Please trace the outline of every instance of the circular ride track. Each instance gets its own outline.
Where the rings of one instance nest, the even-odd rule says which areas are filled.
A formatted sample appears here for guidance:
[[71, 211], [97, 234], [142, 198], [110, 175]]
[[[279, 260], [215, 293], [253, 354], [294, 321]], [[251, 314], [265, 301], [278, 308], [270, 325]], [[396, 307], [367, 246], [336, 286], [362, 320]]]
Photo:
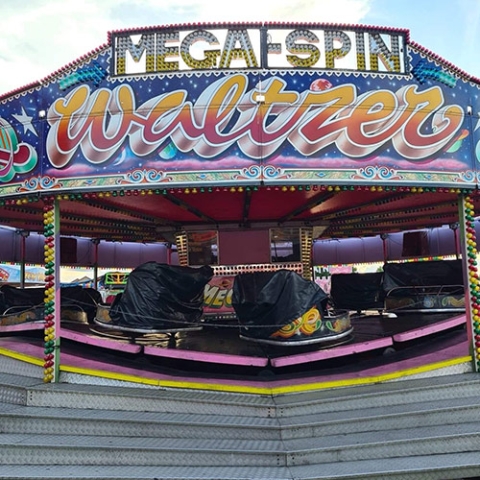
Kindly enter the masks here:
[[[56, 381], [59, 377], [60, 307], [58, 293], [61, 236], [106, 241], [177, 244], [180, 265], [188, 265], [187, 251], [177, 242], [190, 232], [214, 231], [224, 235], [217, 267], [222, 267], [222, 248], [229, 253], [223, 266], [269, 264], [270, 258], [254, 252], [251, 236], [242, 248], [242, 234], [298, 227], [304, 233], [299, 273], [311, 279], [313, 240], [373, 236], [459, 224], [466, 284], [465, 295], [467, 332], [472, 346], [478, 333], [475, 216], [478, 207], [479, 97], [480, 81], [410, 40], [408, 30], [346, 25], [253, 23], [249, 24], [189, 24], [110, 32], [107, 43], [40, 81], [4, 95], [1, 100], [0, 189], [0, 223], [22, 232], [36, 232], [45, 235], [45, 380]], [[235, 248], [240, 260], [235, 262]]]

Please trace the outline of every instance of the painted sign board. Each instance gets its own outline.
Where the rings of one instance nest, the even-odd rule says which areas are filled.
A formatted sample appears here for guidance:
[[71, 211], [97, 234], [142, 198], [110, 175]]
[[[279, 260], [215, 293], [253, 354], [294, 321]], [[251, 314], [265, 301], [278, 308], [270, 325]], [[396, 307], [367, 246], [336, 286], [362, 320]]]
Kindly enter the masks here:
[[205, 28], [186, 26], [180, 26], [136, 32], [117, 32], [112, 35], [112, 75], [163, 73], [175, 71], [192, 71], [208, 69], [247, 69], [308, 68], [335, 69], [377, 72], [405, 73], [405, 51], [407, 31], [396, 29], [369, 29], [350, 27], [315, 26], [301, 25], [288, 28], [275, 25], [254, 24], [247, 26], [218, 26]]
[[275, 184], [372, 185], [427, 185], [474, 188], [479, 181], [480, 133], [478, 120], [480, 85], [409, 42], [408, 31], [343, 26], [253, 24], [244, 26], [215, 25], [155, 28], [111, 33], [109, 44], [30, 89], [5, 97], [0, 103], [0, 197], [50, 191], [82, 191], [95, 189], [150, 188]]

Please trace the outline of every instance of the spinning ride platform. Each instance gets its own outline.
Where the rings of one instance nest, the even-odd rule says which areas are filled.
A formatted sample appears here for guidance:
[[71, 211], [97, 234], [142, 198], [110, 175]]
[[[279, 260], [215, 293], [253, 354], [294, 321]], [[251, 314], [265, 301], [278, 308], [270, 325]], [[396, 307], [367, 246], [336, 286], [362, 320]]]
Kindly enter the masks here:
[[[440, 336], [462, 335], [466, 323], [471, 346], [462, 344], [460, 357], [472, 349], [475, 370], [480, 369], [479, 325], [472, 312], [480, 310], [475, 217], [480, 208], [479, 161], [480, 131], [472, 120], [480, 112], [479, 80], [411, 40], [409, 30], [357, 25], [304, 24], [265, 22], [242, 24], [191, 24], [109, 32], [108, 43], [37, 82], [1, 96], [4, 163], [0, 169], [0, 206], [2, 223], [19, 242], [2, 240], [4, 261], [17, 261], [19, 250], [45, 267], [44, 332], [30, 321], [29, 338], [23, 323], [1, 325], [2, 342], [10, 342], [15, 352], [43, 359], [43, 379], [55, 382], [70, 369], [94, 368], [108, 376], [123, 356], [129, 356], [131, 374], [140, 379], [179, 364], [181, 368], [207, 366], [216, 372], [258, 361], [252, 368], [273, 370], [274, 375], [308, 366], [326, 372], [328, 362], [348, 364], [358, 378], [365, 374], [357, 355], [373, 356], [403, 345], [426, 342], [417, 351], [431, 348]], [[77, 265], [80, 258], [89, 265], [135, 268], [141, 261], [125, 265], [107, 264], [100, 252], [105, 244], [142, 243], [159, 247], [154, 260], [170, 263], [174, 244], [179, 265], [254, 265], [271, 263], [272, 230], [297, 229], [302, 275], [310, 279], [313, 264], [357, 263], [356, 259], [337, 263], [313, 246], [314, 241], [336, 244], [339, 239], [378, 237], [383, 240], [399, 232], [416, 234], [405, 238], [402, 259], [432, 254], [421, 244], [422, 231], [456, 225], [447, 254], [461, 254], [464, 276], [456, 285], [464, 284], [466, 313], [420, 320], [413, 311], [395, 321], [379, 317], [352, 319], [354, 337], [341, 345], [298, 345], [294, 352], [290, 347], [243, 341], [228, 328], [221, 336], [215, 326], [154, 339], [123, 334], [117, 338], [91, 330], [90, 325], [62, 322], [58, 293], [61, 264]], [[185, 246], [192, 238], [214, 230], [217, 249], [189, 251]], [[190, 47], [199, 39], [212, 45], [226, 38], [221, 56], [208, 49], [203, 61], [190, 54]], [[308, 39], [325, 38], [321, 53], [312, 43], [311, 55], [291, 49], [299, 35]], [[171, 60], [163, 63], [161, 47], [165, 38], [172, 39]], [[389, 259], [386, 239], [377, 250], [384, 261]], [[458, 294], [449, 292], [452, 308], [457, 308]], [[344, 39], [342, 49], [334, 48], [334, 36]], [[36, 235], [43, 236], [38, 249], [33, 242]], [[85, 346], [99, 356], [86, 357]], [[187, 252], [197, 255], [197, 261], [189, 261]], [[137, 363], [149, 366], [144, 374]]]
[[[61, 372], [71, 380], [73, 374], [81, 375], [84, 382], [112, 379], [137, 383], [186, 387], [224, 389], [242, 392], [262, 392], [280, 388], [295, 391], [301, 389], [341, 386], [381, 381], [425, 373], [432, 375], [435, 371], [462, 372], [471, 369], [464, 315], [440, 314], [404, 315], [394, 318], [372, 314], [351, 318], [355, 333], [342, 343], [308, 345], [295, 348], [256, 343], [243, 340], [238, 336], [238, 325], [208, 326], [201, 330], [176, 333], [146, 334], [133, 337], [125, 332], [103, 329], [97, 325], [69, 324], [63, 328], [61, 333], [63, 366]], [[43, 356], [41, 331], [22, 332], [15, 326], [1, 328], [0, 353], [19, 358], [24, 358], [31, 362], [39, 361]]]

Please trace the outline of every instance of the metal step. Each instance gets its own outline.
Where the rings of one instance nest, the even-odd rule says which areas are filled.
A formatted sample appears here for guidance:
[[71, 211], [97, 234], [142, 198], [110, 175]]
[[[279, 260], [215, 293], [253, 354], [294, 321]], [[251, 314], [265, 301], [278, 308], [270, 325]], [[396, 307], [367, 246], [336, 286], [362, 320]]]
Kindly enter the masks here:
[[434, 455], [458, 452], [478, 452], [480, 443], [480, 421], [454, 425], [398, 429], [379, 432], [366, 432], [344, 435], [336, 435], [288, 440], [254, 440], [193, 437], [189, 438], [106, 436], [93, 436], [77, 434], [61, 435], [5, 433], [0, 433], [0, 464], [72, 464], [109, 465], [113, 462], [120, 465], [150, 465], [231, 466], [235, 465], [256, 466], [288, 466], [416, 456], [421, 455]]
[[[13, 404], [26, 405], [28, 401], [28, 393], [29, 389], [40, 384], [40, 379], [26, 376], [9, 374], [5, 373], [0, 373], [0, 402]], [[0, 357], [0, 363], [4, 360]]]
[[472, 397], [436, 400], [415, 403], [332, 412], [318, 412], [314, 414], [292, 417], [278, 417], [282, 430], [282, 438], [287, 439], [335, 435], [340, 434], [348, 434], [362, 432], [379, 432], [402, 428], [410, 428], [473, 422], [477, 421], [480, 417], [480, 400], [478, 396]]
[[0, 479], [19, 480], [59, 479], [84, 480], [123, 480], [127, 479], [144, 480], [302, 480], [381, 480], [389, 479], [402, 480], [442, 480], [476, 478], [480, 470], [479, 453], [463, 453], [429, 456], [422, 456], [369, 461], [339, 462], [327, 464], [296, 467], [259, 467], [237, 466], [217, 467], [161, 466], [126, 466], [110, 465], [106, 466], [78, 465], [4, 465], [0, 470]]
[[272, 418], [233, 415], [222, 415], [183, 413], [133, 412], [99, 410], [93, 410], [41, 407], [29, 407], [14, 405], [0, 404], [0, 433], [60, 435], [76, 432], [80, 435], [99, 436], [147, 437], [180, 438], [199, 438], [267, 440], [281, 440], [281, 430], [278, 419]]
[[[409, 465], [413, 465], [419, 455], [423, 459], [430, 459], [443, 455], [451, 455], [449, 448], [452, 439], [447, 438], [437, 439], [428, 438], [430, 447], [419, 450], [414, 442], [409, 449], [404, 450], [405, 455], [385, 458], [380, 455], [371, 455], [371, 446], [351, 450], [348, 455], [336, 455], [334, 450], [306, 454], [299, 451], [286, 454], [282, 452], [275, 453], [277, 442], [270, 443], [262, 442], [256, 444], [249, 441], [249, 450], [238, 450], [243, 446], [236, 442], [203, 442], [200, 448], [192, 442], [182, 441], [182, 449], [174, 442], [167, 445], [149, 444], [112, 439], [105, 445], [78, 446], [78, 442], [66, 442], [61, 448], [54, 445], [40, 445], [43, 441], [48, 443], [51, 439], [47, 436], [35, 443], [21, 438], [9, 439], [9, 442], [22, 442], [2, 446], [0, 456], [3, 473], [7, 465], [16, 465], [20, 466], [39, 465], [50, 468], [50, 465], [77, 465], [80, 471], [85, 466], [101, 466], [150, 467], [191, 467], [195, 473], [198, 468], [204, 467], [273, 468], [282, 466], [292, 469], [297, 466], [309, 467], [316, 465], [315, 473], [322, 478], [333, 478], [333, 471], [330, 477], [322, 477], [327, 470], [326, 465], [332, 470], [338, 472], [338, 465], [342, 465], [342, 470], [354, 478], [353, 473], [357, 473], [356, 464], [368, 461], [384, 465], [388, 460], [397, 459], [404, 469]], [[479, 436], [470, 439], [468, 452], [452, 450], [460, 456], [470, 452], [477, 457], [476, 466], [480, 465], [477, 448]], [[300, 476], [300, 470], [295, 478], [311, 478], [304, 473]], [[328, 458], [329, 462], [319, 464], [315, 460]], [[445, 475], [439, 478], [458, 478], [458, 476]], [[390, 476], [398, 478], [394, 471], [390, 471]], [[368, 458], [363, 458], [364, 453], [368, 453]], [[466, 438], [461, 438], [464, 445]], [[278, 477], [267, 477], [273, 480]], [[385, 451], [390, 447], [386, 444]], [[472, 462], [476, 460], [471, 456]]]
[[258, 395], [196, 390], [66, 384], [43, 384], [38, 379], [0, 373], [0, 478], [74, 478], [117, 479], [142, 478], [172, 480], [202, 479], [249, 480], [379, 479], [457, 479], [479, 475], [480, 469], [480, 377], [475, 373], [283, 395]]
[[440, 377], [392, 382], [363, 386], [281, 395], [258, 395], [199, 390], [107, 386], [76, 384], [44, 384], [31, 378], [0, 374], [0, 401], [33, 406], [44, 406], [104, 410], [197, 413], [224, 415], [230, 414], [265, 417], [294, 417], [313, 414], [317, 412], [343, 412], [367, 408], [391, 407], [397, 405], [480, 396], [480, 376], [476, 373], [466, 373]]
[[461, 374], [382, 383], [370, 385], [320, 391], [314, 391], [298, 394], [278, 395], [274, 397], [276, 407], [276, 416], [281, 417], [287, 417], [311, 414], [318, 411], [329, 412], [356, 410], [360, 408], [375, 408], [414, 403], [434, 401], [440, 399], [456, 399], [466, 397], [474, 397], [480, 395], [480, 375], [476, 373]]
[[477, 397], [469, 398], [438, 400], [427, 402], [342, 412], [318, 412], [307, 416], [271, 418], [236, 415], [234, 411], [229, 415], [158, 412], [128, 412], [112, 410], [94, 410], [42, 407], [32, 407], [8, 404], [0, 404], [0, 417], [1, 433], [8, 433], [61, 435], [75, 431], [82, 435], [99, 436], [155, 437], [174, 438], [226, 438], [261, 440], [293, 439], [365, 432], [380, 432], [398, 429], [458, 424], [477, 421], [480, 417], [480, 401]]
[[364, 432], [323, 437], [313, 437], [283, 441], [287, 454], [287, 465], [302, 465], [363, 460], [382, 459], [400, 457], [412, 457], [420, 455], [434, 455], [458, 452], [478, 452], [480, 444], [480, 422], [471, 422], [455, 425], [443, 425], [428, 427], [397, 429], [379, 432]]
[[262, 417], [270, 417], [274, 415], [275, 405], [270, 395], [241, 394], [218, 391], [192, 390], [186, 389], [167, 389], [158, 387], [135, 387], [130, 385], [125, 387], [59, 383], [53, 384], [44, 384], [38, 379], [1, 373], [0, 378], [0, 402], [32, 406], [85, 409], [127, 411], [174, 412], [183, 412], [226, 415], [231, 414], [233, 410], [239, 414]]
[[261, 441], [226, 439], [187, 439], [158, 438], [144, 437], [93, 437], [77, 435], [66, 435], [58, 436], [44, 435], [0, 434], [0, 465], [17, 464], [58, 465], [79, 464], [90, 465], [171, 466], [264, 466], [272, 467], [286, 464], [286, 457], [280, 441]]

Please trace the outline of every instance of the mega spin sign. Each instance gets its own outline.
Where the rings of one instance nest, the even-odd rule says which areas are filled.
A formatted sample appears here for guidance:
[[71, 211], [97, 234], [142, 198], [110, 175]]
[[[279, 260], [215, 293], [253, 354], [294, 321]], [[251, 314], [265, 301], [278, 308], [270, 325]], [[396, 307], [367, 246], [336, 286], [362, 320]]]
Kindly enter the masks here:
[[[33, 103], [47, 102], [45, 124], [18, 125], [15, 135], [27, 134], [33, 143], [18, 140], [14, 143], [30, 153], [28, 164], [16, 162], [10, 151], [8, 165], [0, 163], [0, 182], [22, 181], [24, 190], [54, 185], [57, 179], [76, 188], [134, 183], [235, 183], [239, 181], [310, 181], [395, 180], [402, 183], [428, 181], [434, 171], [436, 183], [474, 183], [473, 128], [465, 112], [478, 96], [478, 88], [467, 82], [458, 82], [453, 74], [409, 49], [404, 31], [380, 29], [295, 28], [259, 26], [246, 28], [167, 28], [111, 34], [111, 48], [52, 82]], [[26, 97], [11, 102], [5, 111], [14, 118], [30, 118]], [[29, 175], [43, 180], [26, 182]]]
[[112, 35], [113, 52], [112, 63], [112, 74], [116, 76], [135, 73], [162, 73], [176, 71], [215, 69], [222, 70], [234, 68], [251, 69], [300, 68], [345, 69], [360, 71], [405, 73], [404, 56], [406, 41], [406, 31], [381, 29], [371, 29], [307, 28], [300, 26], [293, 28], [261, 25], [254, 28], [244, 28], [240, 27], [224, 28], [219, 27], [206, 29], [166, 28], [135, 33], [119, 32]]

